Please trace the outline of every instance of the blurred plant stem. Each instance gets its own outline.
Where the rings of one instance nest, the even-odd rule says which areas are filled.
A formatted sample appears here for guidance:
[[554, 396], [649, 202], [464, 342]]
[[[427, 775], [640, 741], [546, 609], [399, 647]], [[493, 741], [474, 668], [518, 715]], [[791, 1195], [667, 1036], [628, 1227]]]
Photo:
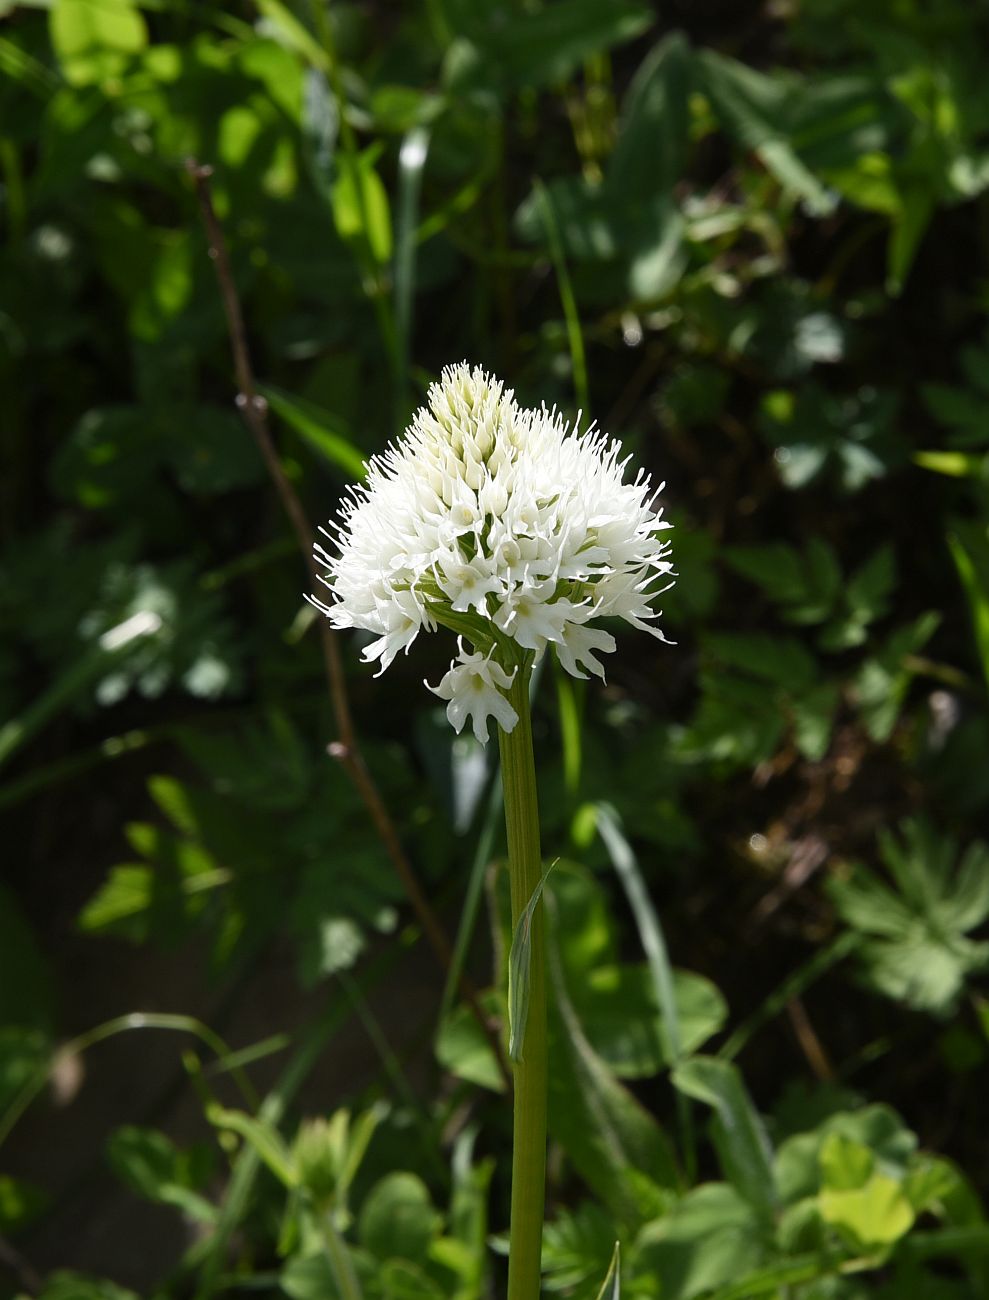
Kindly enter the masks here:
[[337, 1286], [341, 1300], [363, 1300], [363, 1293], [356, 1275], [350, 1255], [335, 1228], [328, 1212], [322, 1212], [317, 1215], [323, 1249]]
[[[528, 974], [528, 1012], [520, 1059], [514, 1063], [514, 1114], [508, 1300], [538, 1300], [545, 1187], [547, 1083], [547, 1030], [545, 993], [543, 908], [540, 900], [531, 914], [531, 951]], [[519, 720], [510, 734], [499, 728], [501, 768], [509, 864], [513, 934], [542, 879], [536, 779], [532, 741], [529, 690], [530, 668], [517, 668], [508, 696]]]
[[21, 1116], [62, 1062], [70, 1060], [109, 1038], [125, 1032], [148, 1029], [178, 1032], [196, 1037], [214, 1052], [218, 1060], [228, 1063], [229, 1070], [249, 1108], [256, 1108], [259, 1100], [241, 1064], [233, 1062], [233, 1055], [225, 1041], [207, 1025], [194, 1017], [170, 1013], [136, 1012], [113, 1018], [62, 1045], [53, 1055], [33, 1070], [0, 1118], [0, 1146], [5, 1141]]
[[[214, 207], [210, 185], [212, 168], [190, 158], [185, 165], [195, 186], [209, 242], [209, 255], [215, 266], [229, 332], [238, 391], [235, 404], [259, 448], [292, 527], [307, 568], [311, 589], [318, 589], [321, 576], [313, 554], [313, 532], [301, 502], [283, 468], [270, 430], [268, 401], [259, 393], [250, 357], [244, 320], [223, 231]], [[450, 969], [452, 948], [402, 847], [397, 830], [361, 752], [352, 719], [337, 639], [326, 618], [318, 621], [326, 680], [338, 735], [328, 747], [329, 755], [341, 763], [356, 787], [378, 835], [396, 871], [424, 933], [443, 971]], [[474, 987], [466, 975], [460, 974], [460, 992], [490, 1044], [506, 1083], [511, 1080], [499, 1036], [481, 1007]]]

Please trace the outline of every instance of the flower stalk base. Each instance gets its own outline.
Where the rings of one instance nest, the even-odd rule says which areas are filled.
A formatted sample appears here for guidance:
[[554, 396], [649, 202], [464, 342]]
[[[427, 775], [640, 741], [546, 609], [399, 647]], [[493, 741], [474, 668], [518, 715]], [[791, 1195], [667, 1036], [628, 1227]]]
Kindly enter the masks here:
[[[542, 901], [533, 912], [529, 978], [530, 998], [521, 1060], [514, 1064], [514, 1118], [508, 1300], [538, 1300], [545, 1189], [547, 1079], [547, 1035]], [[542, 878], [537, 796], [528, 690], [531, 667], [517, 669], [507, 696], [519, 720], [511, 733], [499, 728], [500, 751], [509, 862], [513, 930]]]

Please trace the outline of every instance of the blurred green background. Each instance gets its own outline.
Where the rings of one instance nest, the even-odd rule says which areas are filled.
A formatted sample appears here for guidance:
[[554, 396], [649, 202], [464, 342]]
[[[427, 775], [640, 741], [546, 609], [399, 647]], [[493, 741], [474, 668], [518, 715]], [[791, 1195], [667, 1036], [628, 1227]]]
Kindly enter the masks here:
[[[457, 983], [464, 964], [490, 1027], [503, 1020], [505, 924], [495, 755], [454, 734], [420, 681], [440, 675], [453, 648], [437, 635], [374, 681], [350, 635], [338, 643], [361, 751], [401, 847], [390, 851], [328, 743], [337, 738], [302, 557], [266, 464], [241, 416], [222, 300], [187, 159], [213, 166], [210, 184], [283, 472], [313, 525], [327, 522], [366, 458], [399, 434], [443, 364], [466, 359], [495, 371], [525, 403], [585, 411], [663, 482], [679, 577], [662, 620], [677, 647], [622, 633], [605, 688], [544, 665], [534, 714], [545, 853], [562, 858], [550, 888], [554, 1046], [545, 1290], [595, 1300], [619, 1238], [624, 1297], [808, 1300], [961, 1300], [989, 1296], [987, 1085], [989, 917], [989, 389], [989, 10], [970, 0], [677, 0], [656, 8], [636, 0], [332, 0], [0, 0], [0, 808], [0, 1295], [82, 1300], [225, 1295], [335, 1296], [340, 1251], [368, 1300], [483, 1300], [503, 1293], [510, 1126], [495, 1058]], [[393, 863], [406, 858], [455, 953], [437, 963]]]

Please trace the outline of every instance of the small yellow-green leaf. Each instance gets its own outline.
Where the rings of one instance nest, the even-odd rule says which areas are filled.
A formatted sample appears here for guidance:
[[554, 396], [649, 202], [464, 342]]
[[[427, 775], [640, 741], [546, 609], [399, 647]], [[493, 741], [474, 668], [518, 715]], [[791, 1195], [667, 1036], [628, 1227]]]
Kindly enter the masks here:
[[206, 1119], [216, 1127], [234, 1132], [245, 1139], [286, 1188], [293, 1189], [299, 1185], [299, 1176], [291, 1155], [274, 1127], [243, 1112], [224, 1108], [217, 1104], [210, 1104], [206, 1111]]
[[847, 1191], [862, 1188], [872, 1175], [874, 1167], [874, 1154], [868, 1147], [838, 1132], [832, 1132], [825, 1139], [818, 1156], [823, 1186], [832, 1191]]
[[819, 1205], [822, 1218], [828, 1223], [850, 1235], [856, 1246], [867, 1249], [892, 1245], [907, 1233], [913, 1225], [915, 1214], [900, 1184], [886, 1175], [874, 1173], [862, 1187], [851, 1190], [824, 1189], [819, 1196]]
[[981, 475], [987, 458], [983, 456], [957, 451], [928, 450], [915, 453], [913, 459], [918, 466], [943, 475], [953, 477], [975, 477]]

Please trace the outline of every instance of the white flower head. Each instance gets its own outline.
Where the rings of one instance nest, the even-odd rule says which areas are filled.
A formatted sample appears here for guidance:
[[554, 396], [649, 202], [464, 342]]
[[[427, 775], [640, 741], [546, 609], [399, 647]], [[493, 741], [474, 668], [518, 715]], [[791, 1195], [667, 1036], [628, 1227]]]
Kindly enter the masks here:
[[[351, 489], [335, 528], [335, 554], [317, 545], [330, 600], [309, 599], [339, 628], [357, 627], [375, 634], [362, 656], [386, 669], [400, 650], [407, 652], [419, 633], [444, 625], [460, 633], [459, 657], [434, 691], [448, 702], [447, 715], [458, 733], [470, 717], [477, 739], [486, 740], [489, 716], [510, 732], [518, 715], [506, 696], [519, 667], [525, 669], [553, 643], [562, 667], [574, 676], [605, 675], [598, 655], [615, 650], [612, 634], [587, 624], [602, 616], [617, 617], [663, 640], [651, 601], [673, 581], [667, 528], [646, 476], [626, 483], [620, 444], [592, 428], [579, 434], [555, 410], [521, 408], [499, 380], [465, 363], [446, 368], [400, 440], [369, 462], [366, 483]], [[474, 645], [474, 653], [464, 650], [463, 637]]]

